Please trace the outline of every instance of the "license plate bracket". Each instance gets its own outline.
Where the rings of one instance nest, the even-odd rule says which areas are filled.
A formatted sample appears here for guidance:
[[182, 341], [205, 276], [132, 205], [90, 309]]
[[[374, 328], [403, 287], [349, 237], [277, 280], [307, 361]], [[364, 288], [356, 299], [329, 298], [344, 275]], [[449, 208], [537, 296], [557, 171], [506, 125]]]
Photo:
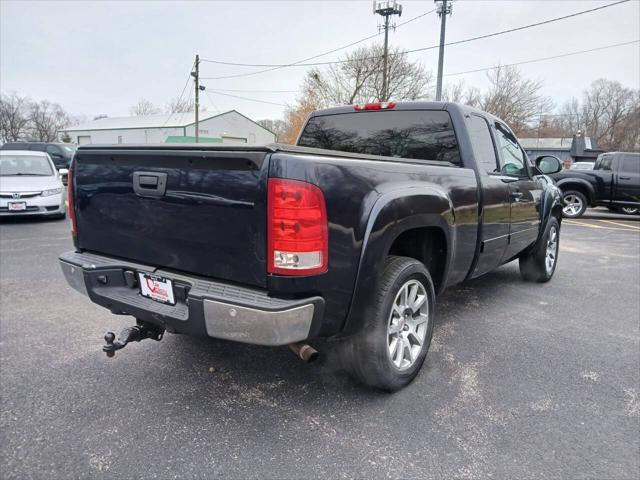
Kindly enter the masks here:
[[26, 204], [26, 202], [9, 202], [8, 205], [8, 210], [11, 211], [24, 211], [27, 209]]
[[175, 305], [175, 298], [172, 280], [156, 275], [144, 272], [138, 272], [139, 283], [140, 287], [140, 294], [157, 302], [169, 305]]

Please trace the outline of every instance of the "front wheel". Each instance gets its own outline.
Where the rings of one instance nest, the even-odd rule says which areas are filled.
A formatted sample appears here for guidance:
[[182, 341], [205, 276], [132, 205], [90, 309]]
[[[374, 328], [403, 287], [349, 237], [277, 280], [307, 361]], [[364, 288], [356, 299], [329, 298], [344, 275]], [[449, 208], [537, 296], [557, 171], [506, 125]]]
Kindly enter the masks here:
[[556, 268], [559, 250], [560, 230], [560, 226], [558, 221], [555, 217], [551, 217], [547, 223], [545, 230], [542, 236], [533, 248], [529, 251], [520, 256], [519, 262], [520, 272], [523, 279], [527, 281], [548, 282], [552, 277]]
[[344, 341], [342, 348], [343, 365], [353, 377], [370, 386], [390, 391], [395, 391], [407, 385], [416, 377], [426, 357], [433, 334], [435, 294], [433, 283], [428, 271], [422, 263], [413, 258], [391, 256], [386, 259], [383, 274], [376, 284], [375, 299], [365, 313], [366, 321], [361, 331], [356, 335]]
[[587, 199], [584, 194], [578, 191], [573, 191], [569, 190], [564, 193], [563, 198], [564, 205], [562, 211], [563, 216], [567, 218], [577, 218], [583, 215], [587, 208]]

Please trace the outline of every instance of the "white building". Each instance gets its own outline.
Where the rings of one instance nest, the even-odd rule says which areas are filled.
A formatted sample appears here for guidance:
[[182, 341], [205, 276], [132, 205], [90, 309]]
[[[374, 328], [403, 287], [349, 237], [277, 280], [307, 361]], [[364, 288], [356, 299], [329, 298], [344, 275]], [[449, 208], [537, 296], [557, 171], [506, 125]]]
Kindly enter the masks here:
[[[107, 117], [59, 131], [60, 135], [68, 134], [74, 144], [120, 144], [195, 143], [195, 112], [180, 113], [125, 117]], [[201, 112], [199, 119], [199, 142], [204, 143], [215, 143], [235, 145], [245, 144], [250, 145], [262, 145], [275, 142], [275, 134], [236, 111], [232, 110], [222, 113]]]

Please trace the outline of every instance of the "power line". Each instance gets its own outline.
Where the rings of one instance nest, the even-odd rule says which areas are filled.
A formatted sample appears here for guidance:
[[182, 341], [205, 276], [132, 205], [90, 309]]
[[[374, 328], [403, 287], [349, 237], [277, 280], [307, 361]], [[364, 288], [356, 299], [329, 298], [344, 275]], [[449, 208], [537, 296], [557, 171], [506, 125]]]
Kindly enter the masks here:
[[490, 67], [452, 73], [444, 74], [444, 76], [453, 76], [486, 71], [497, 69], [503, 67], [515, 66], [525, 64], [538, 62], [555, 59], [591, 52], [638, 43], [640, 42], [640, 40], [635, 40], [633, 41], [625, 42], [603, 46], [585, 50], [556, 55], [518, 62]]
[[194, 64], [195, 66], [195, 61], [194, 63], [190, 69], [189, 74], [186, 81], [184, 86], [178, 98], [178, 102], [175, 104], [167, 118], [163, 124], [162, 127], [164, 127], [175, 112], [175, 107], [179, 105], [186, 89], [188, 84], [191, 77], [191, 69], [192, 71]]
[[[590, 9], [577, 12], [567, 15], [546, 20], [522, 26], [456, 41], [445, 43], [444, 46], [452, 46], [515, 32], [559, 21], [600, 10], [631, 1], [629, 0], [619, 0], [619, 1]], [[287, 67], [297, 67], [318, 66], [345, 63], [351, 61], [347, 59], [323, 62], [305, 63], [308, 59], [288, 64], [243, 64], [243, 66], [272, 66], [273, 68], [240, 74], [212, 77], [201, 77], [212, 80], [243, 77], [255, 75]], [[401, 55], [425, 51], [440, 48], [439, 44], [431, 46], [408, 50], [395, 54], [390, 54], [390, 56]], [[360, 60], [376, 59], [380, 57], [373, 56], [371, 57], [366, 57]], [[324, 54], [309, 58], [316, 58]], [[338, 49], [347, 48], [347, 46]]]
[[241, 96], [225, 93], [215, 90], [211, 90], [209, 89], [208, 91], [215, 94], [244, 100], [273, 105], [285, 107], [289, 106], [288, 105], [280, 103], [262, 100], [247, 97]]
[[[229, 62], [207, 59], [202, 59], [199, 61], [204, 62], [231, 66], [254, 67], [274, 67], [264, 71], [264, 72], [292, 66], [296, 66], [303, 62], [306, 62], [310, 60], [334, 53], [379, 36], [383, 32], [378, 32], [376, 33], [335, 49], [309, 57], [299, 61], [285, 64], [257, 64], [243, 63]], [[395, 28], [401, 27], [436, 11], [436, 9], [433, 9], [396, 25]], [[253, 75], [263, 72], [250, 72], [246, 75]], [[200, 77], [203, 79], [212, 79], [212, 77]]]
[[[552, 56], [533, 59], [495, 66], [482, 68], [459, 72], [445, 74], [442, 76], [454, 76], [480, 72], [493, 70], [503, 67], [514, 66], [556, 59], [571, 56], [602, 50], [623, 46], [640, 43], [640, 39], [632, 41], [624, 42], [597, 47], [589, 49], [561, 54]], [[226, 95], [246, 100], [254, 101], [262, 103], [268, 103], [280, 106], [288, 106], [286, 105], [273, 102], [268, 102], [256, 99], [232, 95]], [[216, 93], [224, 95], [221, 91], [230, 91], [228, 90], [217, 89]], [[297, 91], [282, 91], [289, 93], [294, 93]]]
[[[624, 3], [626, 3], [631, 0], [619, 0], [619, 1], [590, 9], [559, 17], [554, 18], [539, 22], [492, 33], [452, 42], [445, 43], [445, 46], [448, 46], [461, 44], [505, 34], [552, 23], [600, 10]], [[438, 45], [432, 46], [407, 51], [410, 53], [424, 51], [440, 47]]]
[[297, 90], [264, 90], [256, 89], [258, 90], [246, 89], [228, 89], [216, 88], [217, 91], [228, 92], [234, 92], [257, 93], [296, 93], [299, 91]]

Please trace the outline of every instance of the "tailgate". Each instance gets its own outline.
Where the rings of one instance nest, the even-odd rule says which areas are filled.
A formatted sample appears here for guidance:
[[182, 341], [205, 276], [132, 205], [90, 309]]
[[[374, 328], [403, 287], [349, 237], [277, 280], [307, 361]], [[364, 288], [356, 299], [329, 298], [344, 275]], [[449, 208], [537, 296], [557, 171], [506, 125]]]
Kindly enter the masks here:
[[73, 168], [79, 248], [185, 272], [264, 287], [266, 283], [266, 187], [269, 151], [264, 149], [190, 149], [171, 147], [101, 147], [80, 148], [75, 156]]

